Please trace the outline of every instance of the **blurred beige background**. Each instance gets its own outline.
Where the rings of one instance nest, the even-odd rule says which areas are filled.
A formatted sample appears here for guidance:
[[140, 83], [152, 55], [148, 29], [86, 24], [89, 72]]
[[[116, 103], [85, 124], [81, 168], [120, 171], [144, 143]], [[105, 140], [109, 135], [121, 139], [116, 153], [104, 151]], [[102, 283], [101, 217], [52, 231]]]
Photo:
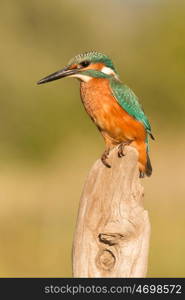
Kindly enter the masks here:
[[79, 83], [71, 79], [65, 79], [41, 86], [36, 86], [35, 82], [44, 76], [61, 68], [76, 54], [90, 50], [96, 50], [110, 55], [119, 71], [122, 80], [130, 86], [139, 97], [151, 122], [156, 141], [151, 143], [151, 156], [154, 172], [152, 178], [141, 180], [145, 187], [145, 206], [149, 211], [152, 229], [148, 276], [161, 277], [185, 277], [185, 221], [184, 217], [185, 209], [185, 142], [184, 138], [185, 90], [185, 0], [120, 0], [100, 1], [70, 0], [66, 1], [56, 0], [24, 1], [0, 0], [0, 55], [1, 59], [0, 76], [0, 88], [1, 92], [0, 103], [0, 276], [71, 276], [71, 247], [79, 200], [84, 181], [93, 162], [99, 157], [104, 148], [103, 140], [82, 107], [79, 95]]

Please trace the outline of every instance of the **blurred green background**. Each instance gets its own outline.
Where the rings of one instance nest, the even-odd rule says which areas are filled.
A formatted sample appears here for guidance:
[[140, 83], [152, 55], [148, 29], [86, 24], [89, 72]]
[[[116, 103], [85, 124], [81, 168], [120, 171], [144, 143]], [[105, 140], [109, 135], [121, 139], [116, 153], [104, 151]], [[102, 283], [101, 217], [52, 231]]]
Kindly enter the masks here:
[[151, 143], [151, 158], [154, 170], [152, 178], [141, 180], [145, 187], [145, 206], [149, 211], [152, 229], [148, 276], [161, 277], [185, 277], [185, 221], [184, 217], [185, 205], [185, 185], [184, 181], [185, 161], [185, 121], [185, 1], [181, 0], [103, 0], [99, 1], [71, 0], [66, 1], [56, 0], [27, 1], [23, 0], [0, 0], [0, 55], [1, 59], [0, 78], [0, 207], [0, 276], [71, 276], [71, 247], [79, 200], [85, 178], [94, 161], [99, 158], [104, 148], [103, 140], [85, 112], [80, 101], [79, 90], [79, 83], [73, 79], [65, 79], [41, 86], [36, 86], [35, 81], [63, 67], [71, 57], [88, 50], [95, 50], [106, 53], [113, 59], [123, 81], [129, 85], [139, 97], [151, 122], [156, 141]]

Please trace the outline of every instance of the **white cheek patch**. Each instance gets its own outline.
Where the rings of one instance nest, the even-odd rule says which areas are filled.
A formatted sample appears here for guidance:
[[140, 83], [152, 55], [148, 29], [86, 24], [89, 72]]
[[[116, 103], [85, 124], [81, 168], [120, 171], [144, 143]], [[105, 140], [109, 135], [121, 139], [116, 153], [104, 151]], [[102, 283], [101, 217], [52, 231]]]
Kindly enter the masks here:
[[91, 77], [86, 75], [80, 74], [75, 74], [68, 77], [70, 77], [78, 78], [79, 79], [83, 81], [83, 82], [87, 82], [92, 79]]
[[103, 67], [101, 70], [101, 72], [104, 72], [102, 73], [109, 75], [113, 75], [118, 81], [119, 79], [117, 75], [111, 68], [107, 67]]
[[101, 72], [102, 72], [108, 75], [115, 75], [115, 73], [111, 68], [107, 67], [103, 67], [101, 70]]

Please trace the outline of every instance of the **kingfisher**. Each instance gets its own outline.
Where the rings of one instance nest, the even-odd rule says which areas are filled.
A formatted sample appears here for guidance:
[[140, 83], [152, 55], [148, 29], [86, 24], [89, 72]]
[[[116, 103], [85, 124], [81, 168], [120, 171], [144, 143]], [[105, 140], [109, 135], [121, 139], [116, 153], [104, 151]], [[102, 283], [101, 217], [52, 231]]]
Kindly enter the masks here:
[[110, 151], [113, 147], [118, 146], [118, 157], [121, 157], [125, 155], [124, 149], [127, 144], [135, 148], [138, 152], [139, 175], [142, 179], [145, 175], [150, 176], [152, 173], [152, 168], [149, 156], [149, 136], [154, 139], [151, 130], [150, 122], [145, 114], [137, 96], [135, 94], [129, 87], [121, 82], [117, 71], [113, 64], [112, 60], [106, 55], [95, 51], [92, 51], [77, 55], [63, 68], [57, 72], [53, 73], [37, 82], [37, 84], [42, 84], [62, 78], [67, 77], [73, 77], [80, 80], [80, 89], [81, 99], [86, 111], [99, 130], [103, 137], [105, 142], [105, 150], [101, 157], [102, 163], [109, 169], [111, 166], [108, 160]]

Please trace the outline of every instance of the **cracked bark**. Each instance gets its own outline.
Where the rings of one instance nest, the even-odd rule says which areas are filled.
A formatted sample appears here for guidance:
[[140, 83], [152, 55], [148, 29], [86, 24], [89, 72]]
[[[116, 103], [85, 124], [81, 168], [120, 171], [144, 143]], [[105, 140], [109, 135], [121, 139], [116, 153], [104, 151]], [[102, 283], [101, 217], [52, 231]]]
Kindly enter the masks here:
[[73, 277], [146, 277], [150, 231], [150, 224], [147, 211], [143, 207], [143, 194], [144, 190], [140, 183], [138, 167], [137, 163], [138, 159], [138, 153], [134, 148], [127, 146], [125, 149], [126, 155], [119, 159], [117, 154], [118, 148], [113, 149], [110, 154], [109, 162], [111, 163], [111, 169], [106, 168], [100, 160], [96, 161], [88, 175], [81, 198], [79, 210], [73, 244]]

